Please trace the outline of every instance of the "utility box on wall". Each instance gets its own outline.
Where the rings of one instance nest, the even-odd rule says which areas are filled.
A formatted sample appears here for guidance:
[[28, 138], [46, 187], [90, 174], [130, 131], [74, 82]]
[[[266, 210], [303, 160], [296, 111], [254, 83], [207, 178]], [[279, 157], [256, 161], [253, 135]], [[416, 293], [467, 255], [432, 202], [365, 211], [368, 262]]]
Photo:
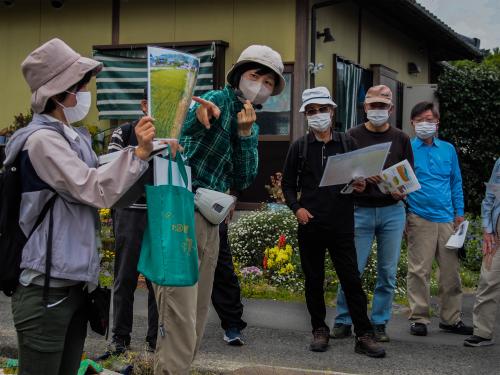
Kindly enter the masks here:
[[402, 126], [402, 130], [406, 133], [411, 137], [414, 137], [415, 135], [413, 128], [410, 123], [410, 116], [412, 108], [418, 103], [424, 101], [428, 101], [437, 103], [436, 93], [438, 85], [436, 84], [418, 84], [416, 85], [407, 85], [404, 87], [403, 104]]

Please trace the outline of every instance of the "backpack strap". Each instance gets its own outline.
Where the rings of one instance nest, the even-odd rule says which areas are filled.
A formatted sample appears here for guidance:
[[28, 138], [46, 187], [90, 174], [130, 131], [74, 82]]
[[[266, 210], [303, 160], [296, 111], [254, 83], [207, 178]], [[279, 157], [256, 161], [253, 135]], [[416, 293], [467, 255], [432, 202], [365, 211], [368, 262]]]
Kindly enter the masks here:
[[301, 183], [302, 176], [305, 166], [307, 155], [308, 143], [308, 139], [309, 133], [305, 133], [307, 134], [303, 136], [303, 138], [299, 143], [299, 164], [297, 174], [296, 187], [296, 191], [300, 193], [302, 186], [302, 181]]
[[28, 238], [29, 239], [36, 229], [41, 223], [44, 219], [50, 209], [49, 224], [49, 228], [47, 242], [46, 253], [45, 276], [44, 280], [43, 299], [45, 306], [48, 302], [48, 299], [50, 283], [50, 272], [52, 260], [53, 219], [53, 206], [57, 198], [58, 194], [54, 194], [46, 203], [37, 219], [35, 225], [31, 231]]
[[121, 126], [122, 132], [122, 137], [124, 144], [124, 146], [126, 146], [130, 145], [131, 138], [132, 136], [132, 132], [134, 127], [132, 121]]
[[337, 133], [339, 134], [342, 146], [343, 152], [345, 153], [350, 151], [350, 147], [348, 146], [347, 137], [345, 132], [341, 132]]

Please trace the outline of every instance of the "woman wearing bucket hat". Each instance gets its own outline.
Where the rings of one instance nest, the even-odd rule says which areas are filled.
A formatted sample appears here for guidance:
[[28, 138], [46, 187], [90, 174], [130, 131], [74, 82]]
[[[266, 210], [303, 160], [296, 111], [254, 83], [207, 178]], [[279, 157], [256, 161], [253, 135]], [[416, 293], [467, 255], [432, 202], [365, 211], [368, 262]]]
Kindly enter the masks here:
[[[222, 192], [243, 190], [251, 184], [257, 174], [258, 160], [258, 129], [254, 107], [263, 103], [271, 96], [280, 94], [285, 86], [281, 56], [268, 46], [253, 45], [245, 49], [227, 75], [228, 84], [221, 90], [213, 90], [198, 98], [193, 98], [197, 103], [190, 109], [182, 129], [180, 141], [189, 160], [193, 175], [193, 189], [204, 188]], [[155, 286], [160, 320], [167, 332], [158, 337], [155, 364], [155, 374], [187, 374], [203, 336], [213, 285], [215, 289], [213, 296], [214, 305], [221, 319], [228, 343], [241, 344], [240, 332], [247, 324], [241, 320], [242, 309], [238, 281], [233, 276], [232, 257], [224, 240], [219, 246], [223, 249], [218, 265], [219, 243], [219, 226], [211, 223], [196, 211], [196, 230], [199, 258], [199, 283], [193, 287], [173, 288]], [[221, 223], [222, 239], [227, 228]]]
[[[22, 186], [19, 226], [28, 239], [22, 251], [21, 272], [18, 286], [12, 298], [12, 308], [19, 346], [19, 373], [26, 375], [77, 374], [87, 330], [87, 316], [85, 306], [86, 294], [97, 286], [99, 271], [96, 231], [98, 224], [97, 208], [111, 207], [141, 176], [148, 167], [147, 159], [151, 151], [155, 129], [149, 117], [142, 118], [135, 130], [139, 143], [138, 147], [124, 150], [118, 158], [104, 167], [97, 168], [98, 160], [92, 149], [89, 133], [85, 129], [74, 128], [72, 124], [83, 119], [89, 111], [91, 99], [86, 87], [91, 78], [101, 69], [99, 62], [81, 56], [59, 39], [52, 39], [29, 54], [22, 64], [23, 74], [31, 89], [31, 106], [35, 114], [31, 123], [14, 134], [7, 145], [5, 165], [18, 165]], [[45, 274], [50, 275], [47, 290]]]

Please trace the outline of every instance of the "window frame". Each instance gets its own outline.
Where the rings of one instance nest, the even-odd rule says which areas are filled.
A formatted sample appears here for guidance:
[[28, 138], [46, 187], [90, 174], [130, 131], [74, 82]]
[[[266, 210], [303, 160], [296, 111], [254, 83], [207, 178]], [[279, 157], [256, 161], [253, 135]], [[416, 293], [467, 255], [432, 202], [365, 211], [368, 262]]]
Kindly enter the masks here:
[[[293, 122], [295, 114], [294, 111], [294, 95], [293, 86], [294, 82], [293, 81], [295, 72], [294, 71], [294, 62], [284, 62], [284, 69], [283, 73], [291, 73], [291, 81], [290, 79], [291, 84], [290, 109], [290, 117], [289, 130], [287, 135], [275, 135], [271, 134], [267, 135], [259, 135], [259, 142], [264, 141], [262, 142], [277, 141], [291, 141], [292, 137]], [[258, 125], [258, 119], [257, 122]]]

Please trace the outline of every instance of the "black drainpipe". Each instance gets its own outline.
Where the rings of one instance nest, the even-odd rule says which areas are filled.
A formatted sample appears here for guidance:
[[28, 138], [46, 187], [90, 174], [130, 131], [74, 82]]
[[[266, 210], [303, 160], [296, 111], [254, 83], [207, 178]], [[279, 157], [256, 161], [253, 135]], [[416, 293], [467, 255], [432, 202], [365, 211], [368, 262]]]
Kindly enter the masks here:
[[[311, 55], [311, 62], [315, 65], [316, 56], [315, 58], [316, 52], [316, 31], [317, 33], [316, 26], [316, 11], [317, 9], [334, 5], [347, 1], [348, 0], [329, 0], [331, 1], [326, 1], [315, 4], [312, 6], [311, 15]], [[315, 87], [315, 79], [314, 74], [310, 73], [310, 87]]]

